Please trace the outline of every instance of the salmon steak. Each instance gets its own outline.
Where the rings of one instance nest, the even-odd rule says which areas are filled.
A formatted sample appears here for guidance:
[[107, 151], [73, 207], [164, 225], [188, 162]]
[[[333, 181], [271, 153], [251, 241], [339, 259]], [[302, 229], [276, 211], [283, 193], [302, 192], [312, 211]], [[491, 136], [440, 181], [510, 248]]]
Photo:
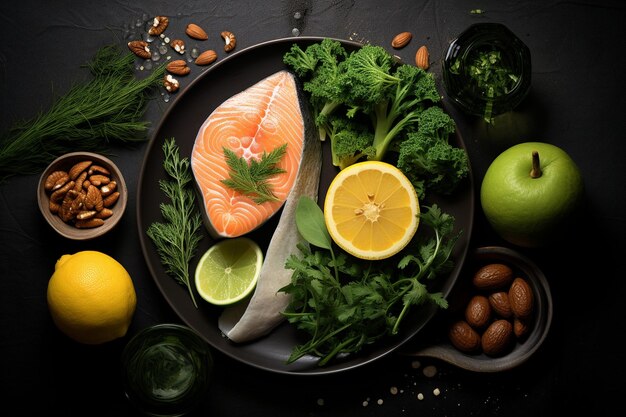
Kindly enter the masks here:
[[[203, 220], [211, 236], [215, 238], [231, 238], [244, 235], [258, 228], [281, 209], [293, 188], [303, 155], [305, 132], [305, 125], [300, 105], [295, 77], [287, 71], [278, 71], [226, 100], [211, 113], [199, 129], [194, 144], [190, 160], [195, 182], [201, 197]], [[225, 149], [231, 150], [240, 159], [260, 161], [264, 155], [286, 144], [285, 153], [275, 165], [283, 172], [270, 176], [266, 181], [275, 198], [261, 203], [256, 202], [253, 195], [245, 194], [224, 184], [231, 176], [231, 168], [228, 164]]]

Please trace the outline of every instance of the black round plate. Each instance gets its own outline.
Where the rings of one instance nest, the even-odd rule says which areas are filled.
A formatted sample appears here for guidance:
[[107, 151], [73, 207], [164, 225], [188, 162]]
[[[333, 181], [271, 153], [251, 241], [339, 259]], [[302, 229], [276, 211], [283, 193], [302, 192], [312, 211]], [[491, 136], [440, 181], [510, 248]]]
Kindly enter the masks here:
[[[140, 241], [147, 265], [162, 294], [181, 319], [216, 349], [246, 364], [277, 373], [307, 375], [332, 373], [361, 366], [392, 352], [416, 334], [435, 314], [436, 308], [414, 308], [410, 316], [405, 319], [404, 326], [398, 335], [388, 337], [354, 355], [349, 355], [323, 367], [318, 366], [316, 358], [306, 357], [288, 365], [286, 361], [294, 347], [301, 342], [294, 327], [285, 322], [264, 338], [245, 344], [234, 344], [222, 335], [217, 324], [222, 309], [205, 302], [195, 293], [198, 309], [193, 305], [187, 289], [165, 273], [155, 248], [146, 231], [153, 222], [162, 222], [159, 204], [167, 201], [159, 186], [159, 180], [164, 179], [162, 144], [168, 138], [174, 137], [183, 157], [189, 157], [199, 128], [212, 111], [228, 98], [279, 70], [286, 69], [282, 58], [295, 42], [303, 48], [324, 38], [317, 37], [300, 37], [273, 40], [244, 49], [221, 60], [197, 78], [179, 94], [164, 116], [148, 146], [140, 174], [137, 195], [137, 213]], [[456, 268], [446, 277], [440, 277], [432, 289], [448, 294], [454, 284], [466, 256], [472, 229], [474, 209], [473, 181], [471, 175], [451, 197], [433, 199], [421, 204], [437, 203], [442, 209], [456, 218], [456, 228], [463, 231], [453, 253]], [[274, 216], [265, 224], [248, 235], [264, 249], [267, 247], [279, 216]], [[319, 197], [322, 202], [325, 192], [337, 169], [330, 163], [328, 145], [324, 144], [324, 159]], [[200, 255], [214, 243], [205, 231], [197, 253], [189, 267], [191, 279]], [[354, 50], [362, 45], [354, 42], [340, 40], [347, 50]], [[457, 134], [454, 145], [465, 148], [461, 137]]]

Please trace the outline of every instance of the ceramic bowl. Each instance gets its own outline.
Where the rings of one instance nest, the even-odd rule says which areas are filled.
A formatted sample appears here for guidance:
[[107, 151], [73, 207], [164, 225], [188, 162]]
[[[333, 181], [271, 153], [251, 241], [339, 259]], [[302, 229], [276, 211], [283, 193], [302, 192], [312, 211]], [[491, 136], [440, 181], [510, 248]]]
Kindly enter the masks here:
[[[553, 312], [552, 299], [549, 284], [543, 273], [533, 261], [517, 251], [505, 247], [489, 246], [476, 249], [467, 262], [449, 298], [449, 308], [441, 314], [433, 324], [430, 342], [425, 344], [425, 335], [420, 343], [406, 346], [402, 353], [412, 356], [437, 358], [464, 369], [477, 372], [495, 372], [507, 370], [519, 366], [530, 358], [540, 347], [548, 335], [552, 320]], [[529, 325], [529, 332], [522, 338], [514, 338], [511, 348], [499, 356], [489, 356], [481, 351], [466, 353], [459, 350], [451, 343], [448, 334], [451, 323], [463, 318], [465, 308], [470, 298], [480, 292], [471, 283], [473, 274], [478, 268], [491, 263], [502, 263], [511, 267], [515, 277], [523, 277], [532, 289], [534, 301], [534, 310]], [[492, 312], [493, 320], [499, 317]]]
[[[124, 214], [127, 203], [127, 188], [122, 173], [113, 161], [102, 155], [90, 152], [71, 152], [63, 155], [54, 160], [43, 172], [38, 183], [37, 193], [38, 205], [43, 216], [51, 227], [60, 235], [73, 240], [88, 240], [104, 235], [116, 226]], [[102, 208], [98, 203], [93, 207], [77, 202], [70, 211], [69, 206], [70, 197], [77, 194], [67, 194], [61, 185], [54, 186], [53, 189], [46, 189], [46, 182], [60, 172], [65, 172], [69, 175], [73, 167], [78, 171], [77, 164], [90, 161], [90, 166], [83, 171], [83, 175], [73, 180], [69, 178], [65, 183], [65, 188], [69, 187], [69, 181], [75, 182], [71, 188], [79, 194], [87, 195], [89, 183], [97, 188], [102, 196]], [[106, 185], [106, 180], [92, 175], [104, 175], [111, 181]], [[62, 209], [64, 197], [68, 197], [67, 209]], [[83, 180], [90, 181], [79, 188], [76, 183]], [[114, 203], [110, 203], [106, 201], [107, 196], [115, 199]], [[79, 221], [80, 216], [86, 218]], [[86, 213], [95, 211], [96, 214]], [[54, 195], [55, 190], [60, 192]]]

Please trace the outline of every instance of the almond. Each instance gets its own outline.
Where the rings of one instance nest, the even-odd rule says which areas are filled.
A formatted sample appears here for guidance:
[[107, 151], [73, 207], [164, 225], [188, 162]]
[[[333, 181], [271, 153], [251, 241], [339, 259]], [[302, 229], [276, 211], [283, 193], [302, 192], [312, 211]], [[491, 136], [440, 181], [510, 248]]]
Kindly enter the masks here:
[[207, 50], [202, 53], [196, 58], [195, 63], [197, 65], [208, 65], [214, 62], [217, 58], [217, 53], [213, 50]]
[[420, 68], [425, 71], [429, 68], [429, 54], [428, 50], [426, 46], [421, 46], [417, 51], [415, 57], [415, 62], [417, 67]]
[[499, 316], [503, 318], [508, 318], [512, 317], [512, 312], [507, 291], [499, 291], [493, 293], [489, 295], [488, 299], [491, 306], [494, 312]]
[[465, 312], [465, 318], [468, 324], [470, 324], [473, 328], [478, 329], [486, 327], [491, 317], [491, 308], [488, 298], [482, 295], [476, 295], [468, 302]]
[[409, 43], [412, 38], [412, 36], [411, 32], [406, 31], [398, 34], [392, 39], [391, 46], [396, 49], [400, 49], [404, 47]]
[[463, 352], [474, 352], [480, 349], [481, 343], [481, 337], [476, 330], [474, 330], [467, 322], [460, 320], [451, 325], [448, 332], [448, 337], [451, 343], [459, 350]]
[[527, 336], [529, 332], [531, 327], [529, 322], [526, 320], [515, 318], [513, 321], [513, 330], [515, 335], [518, 340], [522, 340]]
[[192, 23], [187, 25], [185, 33], [192, 38], [199, 40], [204, 40], [208, 39], [208, 36], [204, 29], [199, 26], [199, 25]]
[[515, 317], [522, 319], [529, 318], [532, 314], [534, 306], [534, 298], [532, 289], [525, 279], [517, 277], [513, 280], [508, 293], [511, 309]]
[[511, 268], [504, 264], [494, 263], [483, 266], [476, 271], [472, 279], [472, 283], [477, 289], [484, 290], [493, 290], [503, 288], [509, 285], [513, 279], [513, 272]]
[[166, 70], [171, 73], [176, 75], [180, 75], [180, 76], [189, 74], [191, 70], [187, 65], [186, 61], [181, 59], [179, 60], [175, 60], [168, 63], [166, 67]]
[[485, 354], [491, 356], [499, 356], [507, 352], [512, 346], [512, 342], [514, 341], [513, 334], [513, 325], [507, 320], [502, 319], [492, 322], [482, 335], [481, 344], [482, 349]]
[[145, 41], [141, 41], [135, 40], [137, 41], [132, 41], [128, 42], [128, 46], [129, 50], [139, 57], [145, 59], [149, 59], [151, 56], [151, 52], [148, 43]]

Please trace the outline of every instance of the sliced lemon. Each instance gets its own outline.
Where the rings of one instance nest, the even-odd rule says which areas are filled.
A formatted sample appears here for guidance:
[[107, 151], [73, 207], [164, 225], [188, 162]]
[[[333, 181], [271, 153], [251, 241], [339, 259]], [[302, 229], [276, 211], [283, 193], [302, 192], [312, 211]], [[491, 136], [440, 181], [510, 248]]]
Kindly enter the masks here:
[[390, 257], [402, 250], [414, 236], [418, 227], [420, 210], [416, 191], [406, 176], [396, 167], [388, 163], [376, 161], [367, 161], [354, 164], [340, 171], [329, 186], [324, 205], [324, 215], [327, 228], [332, 238], [337, 245], [352, 255], [362, 259], [378, 260]]
[[251, 239], [242, 237], [222, 240], [209, 248], [201, 257], [195, 271], [195, 283], [197, 291], [204, 300], [216, 305], [225, 305], [232, 304], [243, 299], [253, 291], [257, 282], [263, 261], [263, 254], [259, 246]]

